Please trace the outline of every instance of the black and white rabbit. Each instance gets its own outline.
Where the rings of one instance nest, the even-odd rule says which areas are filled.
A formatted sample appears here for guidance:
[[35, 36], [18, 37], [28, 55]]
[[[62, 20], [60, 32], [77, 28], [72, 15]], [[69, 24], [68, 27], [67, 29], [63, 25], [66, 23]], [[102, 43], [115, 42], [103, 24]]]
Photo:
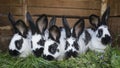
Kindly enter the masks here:
[[30, 27], [31, 29], [32, 35], [31, 42], [31, 46], [33, 53], [36, 57], [39, 57], [43, 55], [44, 45], [45, 41], [48, 37], [48, 32], [47, 28], [48, 22], [47, 16], [45, 15], [44, 14], [39, 17], [36, 21], [37, 22], [34, 22], [29, 12], [27, 12], [26, 16]]
[[63, 28], [60, 28], [55, 25], [56, 19], [55, 17], [50, 20], [54, 23], [49, 29], [49, 35], [48, 40], [45, 41], [44, 50], [43, 54], [43, 58], [47, 60], [61, 60], [65, 57], [64, 56], [65, 51], [64, 53], [65, 43], [65, 38], [64, 40], [65, 35], [64, 30]]
[[26, 57], [31, 54], [32, 54], [31, 48], [30, 37], [30, 32], [29, 32], [27, 27], [24, 22], [25, 21], [19, 20], [15, 21], [15, 20], [12, 15], [13, 14], [9, 13], [8, 17], [13, 27], [14, 31], [14, 33], [9, 45], [9, 54], [13, 56]]
[[89, 46], [89, 49], [97, 52], [102, 52], [103, 53], [104, 52], [107, 45], [111, 43], [111, 39], [112, 39], [111, 35], [109, 31], [108, 25], [107, 24], [110, 13], [110, 7], [108, 7], [102, 16], [101, 21], [100, 18], [96, 15], [91, 15], [89, 18], [90, 22], [93, 27], [93, 33], [90, 34], [92, 34], [92, 38]]
[[66, 35], [66, 39], [65, 52], [65, 58], [68, 58], [72, 56], [75, 57], [80, 53], [80, 49], [81, 45], [79, 43], [79, 38], [83, 32], [84, 30], [84, 25], [85, 27], [84, 20], [83, 19], [79, 19], [75, 24], [72, 29], [70, 28], [67, 21], [65, 17], [63, 17], [62, 20], [63, 20], [63, 24], [65, 29]]

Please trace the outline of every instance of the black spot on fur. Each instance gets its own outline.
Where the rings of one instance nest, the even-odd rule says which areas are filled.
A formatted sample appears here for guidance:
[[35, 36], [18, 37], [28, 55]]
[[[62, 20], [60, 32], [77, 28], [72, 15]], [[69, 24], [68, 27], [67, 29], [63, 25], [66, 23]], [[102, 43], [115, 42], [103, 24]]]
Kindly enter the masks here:
[[67, 42], [69, 41], [66, 41], [65, 50], [69, 47], [67, 46], [69, 46], [71, 45]]
[[33, 44], [31, 40], [31, 48], [33, 48]]
[[18, 56], [20, 53], [16, 50], [9, 50], [9, 54], [12, 56]]
[[37, 42], [38, 45], [43, 46], [44, 46], [45, 42], [45, 40], [43, 38], [41, 39]]
[[49, 50], [50, 53], [54, 54], [57, 53], [55, 52], [59, 50], [57, 48], [58, 46], [55, 42], [54, 44], [50, 45], [48, 50]]
[[75, 41], [72, 46], [77, 50], [79, 50], [79, 46], [77, 42], [78, 41]]
[[99, 39], [102, 35], [103, 34], [103, 30], [102, 29], [98, 29], [98, 33], [97, 36]]
[[104, 36], [106, 37], [103, 37], [101, 41], [102, 43], [102, 44], [106, 45], [110, 43], [111, 41], [111, 37], [107, 35]]
[[90, 33], [86, 30], [85, 31], [85, 38], [84, 42], [85, 40], [85, 45], [87, 45], [91, 39], [91, 37]]
[[91, 28], [91, 30], [95, 31], [97, 29], [95, 28]]
[[35, 51], [34, 49], [33, 52], [36, 57], [40, 57], [43, 53], [44, 48], [40, 48], [39, 50], [38, 47]]
[[16, 40], [15, 43], [16, 48], [19, 50], [22, 48], [23, 40], [24, 39], [19, 39], [21, 40]]
[[70, 50], [66, 52], [65, 55], [66, 59], [67, 59], [71, 57], [77, 57], [78, 55], [79, 54], [75, 51]]
[[50, 55], [45, 56], [47, 55], [43, 55], [43, 58], [50, 61], [55, 59], [54, 58], [54, 57]]

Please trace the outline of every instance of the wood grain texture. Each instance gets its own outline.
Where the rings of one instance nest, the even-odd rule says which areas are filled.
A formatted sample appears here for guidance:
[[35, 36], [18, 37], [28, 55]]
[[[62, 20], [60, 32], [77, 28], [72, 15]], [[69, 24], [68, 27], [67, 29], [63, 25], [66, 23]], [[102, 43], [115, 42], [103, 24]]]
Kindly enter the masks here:
[[100, 9], [100, 6], [101, 0], [28, 0], [28, 6], [33, 7], [50, 7], [63, 8], [76, 8], [79, 9], [77, 8], [90, 9]]
[[120, 35], [120, 17], [111, 17], [109, 20], [108, 25], [109, 23], [109, 27], [111, 31], [111, 34], [116, 35]]
[[111, 11], [110, 15], [113, 16], [120, 16], [120, 0], [108, 0], [108, 6], [110, 6], [111, 10]]
[[96, 14], [99, 15], [100, 13], [100, 11], [98, 10], [90, 10], [76, 9], [70, 9], [56, 8], [44, 8], [40, 7], [42, 8], [36, 7], [29, 7], [28, 10], [32, 15], [42, 14], [55, 15], [65, 15], [78, 16], [88, 16], [92, 14]]
[[0, 6], [22, 6], [23, 2], [23, 0], [0, 0]]
[[[0, 16], [0, 27], [7, 26], [7, 25], [11, 25], [11, 24], [7, 16]], [[22, 19], [24, 22], [24, 17], [22, 16], [14, 16], [14, 17], [17, 22], [18, 19]]]
[[0, 14], [6, 15], [10, 12], [15, 15], [23, 15], [23, 7], [0, 7]]

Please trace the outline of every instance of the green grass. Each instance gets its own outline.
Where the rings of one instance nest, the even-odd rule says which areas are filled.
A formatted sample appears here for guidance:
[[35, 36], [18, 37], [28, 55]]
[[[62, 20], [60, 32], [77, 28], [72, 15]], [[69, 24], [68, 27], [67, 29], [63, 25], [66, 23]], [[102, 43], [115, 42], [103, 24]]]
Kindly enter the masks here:
[[71, 58], [66, 60], [60, 61], [48, 61], [41, 58], [37, 58], [33, 56], [32, 55], [26, 58], [11, 57], [8, 53], [1, 53], [0, 56], [0, 68], [120, 68], [120, 52], [118, 48], [113, 48], [109, 47], [106, 49], [106, 53], [105, 54], [97, 53], [90, 51], [85, 54], [86, 55], [81, 55], [75, 58]]

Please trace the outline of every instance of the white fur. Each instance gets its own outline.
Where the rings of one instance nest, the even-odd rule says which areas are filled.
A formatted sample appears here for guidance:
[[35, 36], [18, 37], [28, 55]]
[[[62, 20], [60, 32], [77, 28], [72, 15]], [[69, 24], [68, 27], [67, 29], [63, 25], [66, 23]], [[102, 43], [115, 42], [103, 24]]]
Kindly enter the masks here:
[[32, 50], [36, 50], [37, 48], [41, 48], [42, 47], [43, 49], [43, 46], [38, 45], [37, 42], [43, 37], [41, 35], [36, 33], [36, 35], [35, 33], [32, 37], [32, 43], [33, 47]]
[[[63, 28], [61, 31], [61, 35], [60, 40], [59, 38], [60, 43], [58, 43], [50, 39], [46, 40], [44, 47], [44, 49], [43, 54], [47, 56], [47, 55], [51, 55], [52, 56], [57, 60], [62, 60], [63, 59], [65, 54], [64, 55], [65, 51], [65, 30]], [[59, 52], [54, 53], [56, 54], [51, 54], [48, 50], [50, 45], [53, 44], [56, 43], [58, 44], [57, 50], [58, 48]]]
[[63, 60], [63, 59], [65, 56], [65, 44], [66, 44], [65, 40], [66, 34], [65, 36], [66, 32], [65, 34], [65, 29], [62, 29], [61, 31], [60, 44], [59, 46], [60, 50], [60, 54], [58, 58], [56, 59], [59, 60]]
[[33, 47], [32, 50], [36, 50], [38, 48], [44, 48], [43, 45], [41, 46], [36, 43], [40, 41], [40, 39], [44, 38], [42, 39], [47, 40], [48, 38], [48, 31], [45, 31], [45, 36], [35, 33], [36, 34], [32, 35], [32, 39], [31, 39]]
[[[13, 35], [11, 42], [10, 40], [9, 49], [14, 50], [16, 50], [21, 53], [20, 54], [19, 56], [22, 57], [26, 57], [33, 52], [31, 52], [31, 47], [30, 40], [29, 39], [21, 37], [19, 34], [14, 34], [14, 37]], [[22, 38], [23, 40], [22, 48], [19, 50], [17, 49], [15, 45], [15, 41], [21, 39]]]
[[[49, 39], [45, 42], [43, 54], [47, 56], [48, 55], [52, 55], [56, 60], [57, 58], [60, 54], [61, 53], [56, 52], [55, 54], [51, 54], [48, 50], [50, 45], [56, 42], [50, 39]], [[58, 48], [56, 49], [60, 49], [58, 45]], [[56, 44], [60, 45], [58, 43]]]
[[85, 54], [87, 52], [88, 48], [91, 44], [91, 40], [89, 41], [87, 45], [86, 46], [84, 39], [85, 41], [85, 30], [86, 32], [87, 30], [92, 38], [92, 34], [95, 32], [91, 29], [85, 29], [81, 35], [80, 36], [78, 41], [79, 47], [79, 54]]
[[47, 40], [49, 36], [49, 32], [48, 29], [46, 29], [44, 37], [45, 40]]
[[79, 54], [82, 54], [86, 52], [88, 48], [88, 45], [85, 45], [84, 38], [85, 40], [85, 33], [83, 32], [81, 36], [80, 36], [78, 41], [79, 47]]
[[69, 42], [68, 43], [71, 45], [69, 46], [68, 47], [66, 51], [72, 50], [73, 51], [78, 51], [72, 46], [76, 40], [75, 38], [71, 37], [65, 40]]
[[104, 38], [106, 33], [107, 35], [111, 36], [108, 30], [108, 27], [104, 25], [101, 26], [97, 29], [103, 29], [103, 34], [101, 38], [99, 38], [95, 36], [98, 34], [98, 30], [95, 31], [92, 35], [91, 45], [89, 45], [90, 50], [97, 51], [98, 52], [102, 52], [103, 53], [106, 47], [106, 45], [104, 45], [101, 43], [101, 39], [103, 36]]

